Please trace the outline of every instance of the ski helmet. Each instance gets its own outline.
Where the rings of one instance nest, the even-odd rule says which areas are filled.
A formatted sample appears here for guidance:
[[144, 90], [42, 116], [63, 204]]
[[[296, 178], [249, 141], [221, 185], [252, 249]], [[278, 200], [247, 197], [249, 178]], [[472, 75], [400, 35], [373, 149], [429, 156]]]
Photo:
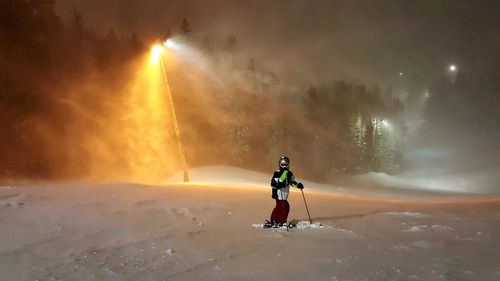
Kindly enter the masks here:
[[280, 169], [288, 169], [290, 164], [290, 160], [289, 159], [287, 156], [282, 156], [279, 161], [279, 165]]

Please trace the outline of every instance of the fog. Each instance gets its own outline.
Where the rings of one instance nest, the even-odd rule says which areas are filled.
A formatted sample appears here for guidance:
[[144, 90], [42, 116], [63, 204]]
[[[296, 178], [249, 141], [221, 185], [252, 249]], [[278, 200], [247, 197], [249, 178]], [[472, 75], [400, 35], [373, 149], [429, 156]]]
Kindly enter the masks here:
[[[3, 92], [2, 115], [3, 177], [8, 178], [32, 178], [78, 180], [160, 182], [181, 168], [162, 71], [150, 63], [151, 47], [171, 31], [174, 47], [166, 49], [163, 56], [189, 165], [193, 167], [223, 164], [270, 172], [281, 154], [290, 155], [294, 171], [309, 179], [324, 182], [343, 176], [373, 172], [389, 174], [432, 189], [477, 193], [498, 193], [499, 160], [500, 57], [497, 50], [500, 39], [499, 5], [494, 1], [444, 1], [440, 2], [362, 1], [82, 1], [59, 0], [54, 13], [46, 31], [35, 25], [17, 26], [5, 19], [1, 33], [5, 38], [2, 74]], [[22, 18], [25, 7], [3, 4], [6, 11]], [[58, 46], [55, 26], [64, 31], [65, 46]], [[15, 35], [20, 32], [34, 40], [27, 43]], [[181, 29], [183, 18], [189, 21], [189, 31]], [[12, 101], [20, 93], [25, 93], [21, 101]], [[84, 34], [75, 39], [75, 29]]]
[[[82, 10], [89, 25], [104, 34], [112, 27], [121, 33], [136, 32], [144, 39], [161, 37], [169, 27], [172, 31], [178, 30], [183, 17], [190, 20], [193, 32], [212, 37], [217, 44], [223, 45], [228, 35], [235, 34], [251, 57], [260, 58], [280, 73], [290, 72], [308, 82], [317, 82], [326, 79], [345, 77], [371, 83], [375, 81], [388, 84], [401, 71], [420, 77], [430, 77], [452, 62], [459, 63], [491, 64], [490, 56], [495, 54], [498, 37], [498, 5], [493, 1], [443, 1], [439, 2], [425, 1], [410, 3], [403, 1], [234, 1], [140, 1], [136, 0], [118, 1], [81, 1], [61, 0], [58, 5], [59, 14], [65, 15], [74, 7]], [[283, 62], [293, 65], [301, 63], [302, 68], [290, 67], [281, 67]]]

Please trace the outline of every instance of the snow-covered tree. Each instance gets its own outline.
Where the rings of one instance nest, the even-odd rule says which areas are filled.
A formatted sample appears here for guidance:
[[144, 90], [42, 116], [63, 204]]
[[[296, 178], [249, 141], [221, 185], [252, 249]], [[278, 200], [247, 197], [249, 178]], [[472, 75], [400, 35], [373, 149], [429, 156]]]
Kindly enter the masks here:
[[349, 135], [353, 159], [353, 163], [352, 163], [355, 168], [360, 168], [363, 164], [363, 159], [366, 152], [366, 138], [367, 130], [366, 126], [360, 111], [356, 111], [358, 112], [352, 114], [347, 125], [348, 125]]
[[226, 157], [226, 161], [234, 165], [241, 165], [246, 159], [250, 150], [250, 145], [248, 144], [249, 134], [249, 127], [245, 124], [245, 120], [243, 117], [243, 113], [239, 111], [233, 112], [233, 117], [232, 121], [224, 125], [224, 133], [226, 141], [225, 145]]

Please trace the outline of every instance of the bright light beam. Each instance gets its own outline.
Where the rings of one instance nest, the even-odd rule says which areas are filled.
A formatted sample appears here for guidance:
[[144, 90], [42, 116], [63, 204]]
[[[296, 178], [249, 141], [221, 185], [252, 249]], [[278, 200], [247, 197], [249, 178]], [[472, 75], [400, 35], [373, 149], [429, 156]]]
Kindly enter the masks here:
[[178, 143], [178, 147], [181, 160], [181, 164], [183, 168], [184, 174], [184, 182], [189, 182], [188, 168], [185, 151], [182, 143], [181, 136], [176, 114], [169, 81], [164, 61], [163, 62], [162, 54], [165, 48], [169, 41], [168, 39], [163, 45], [156, 45], [152, 47], [152, 54], [151, 61], [153, 65], [161, 64], [161, 70], [163, 75], [165, 87], [167, 91], [167, 95], [170, 105], [176, 137]]
[[176, 49], [177, 47], [175, 43], [174, 43], [172, 39], [167, 39], [164, 43], [163, 45], [168, 48], [172, 49]]
[[164, 52], [164, 47], [161, 45], [154, 45], [152, 48], [151, 62], [153, 65], [157, 65], [160, 61], [163, 50]]

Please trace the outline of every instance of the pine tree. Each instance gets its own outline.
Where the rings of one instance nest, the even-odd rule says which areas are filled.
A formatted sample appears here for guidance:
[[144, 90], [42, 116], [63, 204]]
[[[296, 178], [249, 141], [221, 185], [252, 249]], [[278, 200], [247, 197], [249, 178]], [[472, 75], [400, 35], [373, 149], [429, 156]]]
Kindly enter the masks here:
[[129, 42], [129, 46], [132, 54], [136, 54], [136, 53], [140, 52], [143, 47], [142, 44], [138, 38], [136, 33], [134, 32], [133, 32], [128, 41]]
[[203, 39], [201, 49], [209, 56], [213, 56], [213, 52], [212, 45], [208, 36], [205, 36]]
[[233, 112], [233, 116], [232, 121], [224, 126], [225, 127], [224, 131], [225, 137], [228, 142], [226, 145], [227, 156], [230, 158], [225, 160], [229, 162], [229, 163], [239, 165], [243, 164], [246, 159], [249, 155], [250, 149], [250, 145], [248, 144], [248, 140], [250, 135], [248, 126], [245, 121], [243, 112], [238, 110]]
[[172, 37], [172, 32], [170, 28], [167, 28], [167, 29], [164, 36], [165, 36], [164, 40], [166, 40]]
[[384, 96], [385, 100], [389, 101], [393, 100], [393, 90], [392, 83], [386, 90], [384, 94]]
[[226, 43], [224, 46], [224, 50], [231, 52], [233, 52], [237, 50], [238, 42], [237, 38], [233, 35], [231, 35], [227, 38]]
[[74, 7], [70, 14], [69, 26], [71, 30], [73, 36], [74, 36], [81, 39], [83, 35], [84, 29], [84, 19], [82, 13]]
[[188, 35], [192, 32], [190, 24], [186, 18], [184, 18], [181, 24], [180, 30], [182, 35]]
[[359, 110], [357, 112], [352, 114], [348, 123], [349, 134], [351, 150], [353, 155], [353, 165], [355, 169], [359, 169], [363, 167], [363, 162], [366, 151], [366, 141], [367, 129], [364, 122], [363, 118]]
[[111, 44], [116, 44], [114, 43], [118, 42], [118, 37], [114, 29], [114, 28], [111, 27], [108, 32], [108, 33], [105, 38], [105, 41], [109, 42]]
[[374, 124], [372, 133], [373, 141], [372, 170], [376, 172], [381, 172], [385, 162], [386, 162], [386, 157], [387, 153], [386, 148], [386, 143], [387, 139], [381, 128], [380, 120], [375, 120], [375, 124]]

